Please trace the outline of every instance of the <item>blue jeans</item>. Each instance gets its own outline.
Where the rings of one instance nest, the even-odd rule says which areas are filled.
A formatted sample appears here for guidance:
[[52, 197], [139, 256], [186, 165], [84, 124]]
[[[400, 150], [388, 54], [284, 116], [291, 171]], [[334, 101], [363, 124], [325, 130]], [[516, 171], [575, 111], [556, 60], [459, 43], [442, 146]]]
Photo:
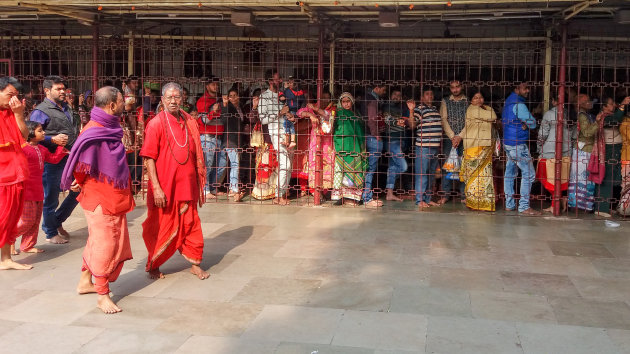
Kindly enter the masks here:
[[424, 147], [416, 146], [415, 149], [416, 154], [415, 161], [415, 178], [416, 204], [422, 202], [429, 203], [431, 200], [431, 196], [433, 193], [433, 186], [435, 179], [435, 173], [438, 163], [438, 156], [439, 148], [435, 147]]
[[222, 172], [225, 165], [221, 165], [221, 163], [225, 163], [225, 153], [221, 148], [222, 141], [220, 136], [218, 136], [211, 134], [201, 134], [200, 138], [205, 160], [206, 170], [206, 184], [205, 188], [206, 192], [216, 192], [216, 182], [221, 176], [218, 172]]
[[387, 175], [386, 189], [394, 189], [396, 179], [398, 175], [407, 171], [408, 166], [406, 161], [404, 152], [407, 147], [406, 141], [407, 143], [406, 137], [390, 136], [388, 146], [388, 150], [392, 155], [389, 159], [389, 163]]
[[[446, 198], [450, 198], [449, 197], [457, 194], [452, 191], [454, 180], [445, 178], [445, 174], [444, 172], [441, 181], [441, 190], [445, 193], [444, 196]], [[443, 140], [443, 154], [446, 156], [445, 159], [447, 158], [452, 148], [452, 144], [451, 140], [446, 136]], [[457, 182], [459, 185], [459, 198], [465, 199], [465, 182]], [[460, 157], [463, 156], [463, 140], [458, 146], [457, 150]]]
[[[239, 191], [239, 163], [240, 159], [239, 153], [236, 148], [225, 148], [225, 153], [221, 155], [222, 159], [228, 158], [230, 163], [230, 171], [229, 175], [230, 191], [235, 192], [235, 193]], [[217, 175], [220, 176], [224, 173], [226, 167], [222, 167], [218, 170]], [[223, 161], [218, 164], [222, 166], [227, 166], [227, 161]]]
[[372, 188], [373, 178], [378, 166], [378, 162], [381, 156], [383, 149], [383, 139], [377, 140], [375, 137], [367, 135], [366, 138], [366, 149], [368, 154], [368, 165], [367, 170], [365, 174], [365, 181], [363, 197], [364, 204], [372, 200], [373, 194]]
[[530, 208], [529, 202], [531, 186], [535, 179], [535, 171], [529, 150], [527, 144], [521, 144], [515, 146], [503, 145], [508, 159], [505, 168], [504, 185], [504, 189], [506, 197], [506, 209], [515, 209], [516, 204], [513, 196], [515, 192], [514, 190], [515, 180], [518, 174], [519, 168], [522, 174], [520, 189], [520, 199], [517, 211], [522, 212]]
[[46, 234], [46, 238], [49, 239], [59, 234], [57, 230], [62, 224], [72, 213], [78, 202], [76, 199], [79, 193], [70, 191], [59, 207], [59, 198], [61, 177], [68, 158], [66, 155], [58, 164], [45, 163], [43, 177], [44, 198], [43, 211], [43, 218], [42, 229]]
[[296, 134], [294, 123], [287, 119], [285, 119], [283, 126], [284, 126], [285, 134], [294, 135]]

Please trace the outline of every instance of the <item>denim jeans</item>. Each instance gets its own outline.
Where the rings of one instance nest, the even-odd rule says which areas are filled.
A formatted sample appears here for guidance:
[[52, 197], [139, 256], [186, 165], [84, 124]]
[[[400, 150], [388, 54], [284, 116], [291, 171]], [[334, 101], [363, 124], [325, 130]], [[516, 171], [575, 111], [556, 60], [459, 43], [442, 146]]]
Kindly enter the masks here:
[[504, 189], [506, 197], [506, 209], [515, 209], [516, 205], [513, 195], [514, 193], [515, 180], [518, 174], [519, 168], [521, 172], [520, 199], [517, 211], [522, 212], [530, 208], [529, 202], [531, 186], [535, 179], [535, 171], [529, 150], [527, 144], [521, 144], [516, 146], [504, 145], [507, 158], [507, 162], [505, 168], [504, 185]]
[[[446, 199], [455, 194], [452, 190], [454, 182], [459, 184], [459, 192], [458, 196], [463, 199], [465, 199], [465, 182], [457, 182], [451, 179], [445, 178], [445, 174], [444, 172], [441, 181], [441, 190], [445, 193], [444, 196]], [[446, 156], [445, 159], [447, 158], [452, 148], [452, 143], [449, 138], [445, 137], [443, 140], [443, 154]], [[463, 156], [463, 140], [458, 146], [457, 150], [460, 157]]]
[[216, 192], [217, 187], [216, 182], [220, 179], [221, 175], [219, 174], [225, 166], [220, 164], [226, 162], [224, 155], [226, 154], [221, 148], [222, 141], [220, 136], [218, 136], [211, 134], [201, 134], [200, 138], [205, 160], [206, 170], [206, 186], [205, 188], [206, 192]]
[[57, 230], [62, 224], [71, 214], [78, 203], [76, 199], [79, 193], [70, 191], [59, 207], [59, 194], [61, 191], [60, 185], [61, 179], [68, 157], [66, 156], [57, 164], [45, 163], [43, 177], [44, 196], [42, 229], [46, 234], [46, 238], [52, 238], [58, 234]]
[[406, 161], [404, 152], [407, 147], [406, 141], [407, 142], [405, 137], [394, 136], [390, 136], [388, 146], [388, 150], [392, 155], [389, 159], [389, 164], [387, 174], [387, 178], [386, 189], [393, 189], [395, 185], [396, 179], [398, 175], [407, 171], [408, 166]]
[[429, 203], [431, 200], [431, 196], [433, 192], [433, 186], [435, 179], [435, 173], [438, 163], [438, 157], [439, 147], [424, 147], [416, 146], [415, 149], [416, 154], [415, 161], [415, 178], [416, 204], [422, 202]]
[[364, 190], [362, 200], [366, 203], [372, 200], [373, 194], [372, 188], [373, 180], [374, 175], [378, 167], [378, 162], [381, 156], [383, 149], [384, 144], [382, 138], [378, 140], [373, 136], [368, 135], [366, 138], [366, 149], [368, 154], [369, 154], [367, 159], [368, 163], [367, 170], [365, 174]]
[[[239, 166], [240, 158], [239, 153], [236, 148], [224, 148], [225, 153], [220, 157], [224, 159], [228, 158], [230, 163], [229, 167], [230, 167], [229, 179], [230, 189], [231, 192], [239, 192]], [[218, 177], [223, 174], [226, 167], [222, 167], [217, 173]], [[227, 166], [227, 161], [219, 162], [219, 165], [223, 166]]]

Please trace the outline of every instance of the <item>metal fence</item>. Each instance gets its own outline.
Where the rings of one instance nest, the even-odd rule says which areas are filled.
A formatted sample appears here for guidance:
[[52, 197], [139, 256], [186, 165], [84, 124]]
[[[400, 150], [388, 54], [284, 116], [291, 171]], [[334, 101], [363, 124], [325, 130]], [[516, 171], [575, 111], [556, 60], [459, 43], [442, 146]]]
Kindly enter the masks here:
[[[89, 106], [90, 90], [107, 84], [119, 87], [133, 75], [139, 80], [137, 106], [126, 113], [126, 120], [145, 120], [159, 99], [159, 94], [150, 90], [170, 81], [176, 81], [188, 89], [190, 106], [194, 106], [210, 78], [219, 78], [220, 85], [219, 102], [231, 87], [237, 87], [243, 107], [250, 107], [256, 88], [266, 89], [269, 70], [280, 72], [286, 82], [290, 76], [305, 94], [303, 102], [316, 104], [325, 90], [331, 93], [334, 101], [345, 90], [357, 98], [356, 111], [372, 88], [384, 84], [386, 88], [382, 103], [388, 103], [392, 90], [401, 90], [403, 110], [407, 100], [419, 100], [422, 87], [432, 87], [438, 107], [443, 97], [448, 97], [450, 80], [459, 79], [468, 98], [475, 91], [482, 92], [486, 104], [496, 112], [500, 120], [504, 102], [518, 83], [525, 82], [532, 89], [525, 103], [537, 121], [537, 128], [531, 131], [527, 144], [534, 158], [534, 168], [538, 167], [538, 130], [544, 114], [552, 105], [552, 98], [561, 86], [559, 77], [561, 42], [549, 32], [526, 37], [452, 38], [433, 39], [385, 38], [367, 33], [359, 38], [336, 38], [329, 34], [314, 35], [308, 30], [298, 30], [290, 37], [264, 37], [253, 35], [246, 37], [118, 34], [37, 37], [35, 36], [3, 37], [0, 43], [0, 71], [2, 75], [13, 75], [32, 88], [32, 103], [42, 99], [41, 82], [46, 75], [61, 75], [74, 92], [74, 108], [79, 111], [79, 96], [85, 96], [81, 104]], [[630, 51], [628, 38], [583, 37], [568, 41], [566, 48], [567, 119], [572, 138], [572, 150], [580, 144], [575, 140], [581, 128], [577, 123], [576, 105], [578, 93], [586, 94], [596, 103], [591, 112], [594, 116], [603, 108], [597, 104], [609, 97], [619, 103], [630, 94]], [[333, 136], [328, 136], [307, 117], [296, 120], [297, 146], [291, 150], [292, 160], [290, 192], [293, 205], [334, 204], [330, 199], [334, 191], [334, 157], [343, 155], [343, 151], [323, 151], [322, 146], [335, 145]], [[415, 133], [407, 126], [402, 138], [406, 147], [399, 156], [406, 160], [407, 169], [396, 176], [393, 192], [407, 202], [385, 201], [388, 168], [395, 157], [388, 148], [389, 130], [385, 129], [380, 137], [385, 142], [382, 151], [368, 151], [364, 144], [358, 148], [366, 163], [377, 161], [370, 190], [387, 208], [416, 209], [414, 202], [417, 156], [413, 148]], [[609, 213], [619, 206], [627, 166], [621, 162], [624, 132], [619, 130], [624, 119], [606, 125], [606, 130], [614, 133], [605, 150], [606, 175], [603, 183], [595, 186], [593, 210]], [[249, 145], [250, 134], [257, 121], [244, 119], [241, 126], [240, 159], [238, 187], [248, 193], [241, 202], [258, 203], [274, 196], [251, 193], [260, 185], [259, 171], [272, 168], [267, 147]], [[449, 152], [445, 146], [441, 146], [437, 171], [430, 171], [437, 181], [430, 193], [433, 202], [447, 196], [451, 200], [445, 209], [454, 211], [465, 208], [458, 203], [463, 197], [456, 184], [444, 191], [440, 182], [447, 175], [441, 168]], [[507, 158], [503, 148], [490, 161], [493, 192], [489, 194], [496, 204], [497, 212], [505, 209], [504, 177]], [[540, 172], [531, 190], [531, 206], [539, 210], [550, 205], [553, 196], [545, 189]], [[139, 141], [129, 147], [135, 187], [140, 191], [147, 186], [142, 181], [142, 163], [137, 154]], [[225, 170], [213, 165], [209, 173], [223, 172], [212, 189], [218, 189], [219, 194], [229, 192], [229, 162]], [[563, 215], [583, 217], [584, 210], [568, 209]], [[233, 199], [220, 195], [215, 202], [232, 203]], [[571, 168], [577, 170], [578, 161], [570, 152]], [[494, 137], [502, 138], [500, 125], [496, 124]], [[136, 117], [143, 101], [147, 102], [141, 116]], [[520, 173], [514, 187], [519, 191]]]

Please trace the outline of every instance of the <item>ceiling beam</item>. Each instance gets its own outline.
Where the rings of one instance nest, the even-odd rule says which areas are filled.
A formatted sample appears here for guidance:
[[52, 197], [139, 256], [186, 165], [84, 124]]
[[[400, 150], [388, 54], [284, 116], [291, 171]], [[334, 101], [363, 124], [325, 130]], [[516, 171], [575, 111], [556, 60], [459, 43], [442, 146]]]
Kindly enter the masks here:
[[573, 5], [566, 9], [562, 11], [562, 16], [563, 16], [565, 21], [566, 21], [593, 5], [601, 4], [603, 0], [587, 0], [577, 4]]
[[92, 24], [95, 20], [95, 15], [87, 11], [70, 9], [63, 7], [58, 6], [54, 7], [44, 4], [37, 4], [25, 2], [18, 2], [17, 5], [21, 7], [30, 8], [36, 9], [39, 12], [45, 14], [53, 14], [75, 19], [85, 24]]

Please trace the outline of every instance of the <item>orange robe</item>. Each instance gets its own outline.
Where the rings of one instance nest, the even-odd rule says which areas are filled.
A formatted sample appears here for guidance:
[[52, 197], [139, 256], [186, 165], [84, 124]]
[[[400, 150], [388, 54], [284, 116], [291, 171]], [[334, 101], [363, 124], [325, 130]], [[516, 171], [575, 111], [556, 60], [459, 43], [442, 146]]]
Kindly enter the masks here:
[[147, 124], [144, 144], [140, 152], [141, 156], [155, 160], [157, 176], [161, 187], [167, 197], [167, 205], [163, 208], [157, 208], [154, 203], [153, 186], [149, 181], [147, 200], [148, 215], [143, 225], [143, 238], [148, 251], [147, 271], [159, 268], [163, 264], [178, 250], [192, 264], [198, 265], [202, 262], [204, 240], [196, 205], [203, 203], [203, 187], [205, 183], [205, 168], [197, 124], [189, 115], [182, 111], [184, 124], [180, 124], [176, 118], [166, 112], [161, 112]]
[[[126, 214], [134, 208], [135, 204], [129, 186], [125, 189], [117, 189], [111, 183], [100, 182], [93, 178], [81, 173], [75, 172], [74, 176], [82, 188], [77, 199], [84, 210], [88, 227], [89, 236], [83, 254], [82, 271], [89, 270], [94, 277], [94, 285], [98, 294], [105, 295], [109, 293], [109, 283], [117, 280], [125, 261], [132, 259]], [[92, 129], [97, 129], [101, 126], [94, 121], [90, 121], [83, 130]]]
[[24, 182], [28, 177], [28, 163], [21, 147], [24, 141], [16, 122], [14, 114], [11, 110], [0, 110], [0, 248], [7, 244], [13, 244], [17, 236], [17, 225], [21, 215], [24, 203]]

